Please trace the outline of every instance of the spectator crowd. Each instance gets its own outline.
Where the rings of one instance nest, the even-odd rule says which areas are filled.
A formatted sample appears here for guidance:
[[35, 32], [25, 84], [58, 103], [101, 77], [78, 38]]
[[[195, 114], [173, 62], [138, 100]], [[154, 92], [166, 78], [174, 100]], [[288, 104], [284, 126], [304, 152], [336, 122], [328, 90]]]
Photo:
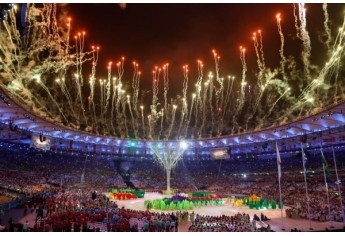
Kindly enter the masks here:
[[[102, 193], [113, 188], [126, 188], [127, 184], [123, 177], [119, 167], [113, 157], [77, 154], [64, 154], [53, 152], [44, 152], [24, 147], [20, 145], [0, 143], [0, 196], [18, 200], [28, 197], [32, 200], [29, 206], [25, 206], [29, 212], [33, 209], [40, 213], [35, 225], [29, 227], [34, 231], [95, 231], [103, 229], [107, 231], [143, 231], [148, 232], [177, 231], [180, 220], [184, 218], [186, 213], [155, 213], [147, 211], [135, 211], [118, 207], [117, 204], [99, 195], [96, 201], [90, 198], [91, 191]], [[261, 198], [279, 200], [276, 159], [251, 157], [239, 159], [235, 157], [229, 160], [193, 159], [182, 159], [172, 173], [171, 180], [171, 185], [174, 190], [185, 193], [198, 190], [204, 190], [221, 194], [242, 194], [247, 196], [255, 194]], [[328, 206], [321, 160], [319, 155], [310, 155], [306, 164], [307, 172], [308, 199], [305, 194], [304, 176], [302, 170], [302, 159], [294, 156], [282, 158], [282, 196], [284, 205], [289, 207], [286, 211], [287, 217], [296, 218], [310, 218], [315, 221], [325, 222], [330, 220], [342, 222], [344, 216], [341, 211], [335, 173], [332, 169], [333, 160], [331, 155], [325, 155], [331, 168], [331, 173], [327, 177], [330, 202], [330, 210]], [[148, 191], [162, 191], [166, 186], [164, 169], [151, 158], [141, 157], [136, 159], [131, 158], [128, 170], [129, 180], [138, 188]], [[258, 231], [252, 220], [245, 214], [238, 214], [234, 216], [220, 216], [216, 217], [196, 215], [192, 220], [189, 231], [218, 232], [241, 231]], [[345, 182], [345, 162], [344, 153], [337, 153], [338, 172], [341, 182]], [[308, 216], [307, 202], [309, 197], [310, 215]], [[29, 226], [25, 225], [23, 230], [28, 230]], [[344, 197], [344, 188], [341, 188], [342, 193]]]

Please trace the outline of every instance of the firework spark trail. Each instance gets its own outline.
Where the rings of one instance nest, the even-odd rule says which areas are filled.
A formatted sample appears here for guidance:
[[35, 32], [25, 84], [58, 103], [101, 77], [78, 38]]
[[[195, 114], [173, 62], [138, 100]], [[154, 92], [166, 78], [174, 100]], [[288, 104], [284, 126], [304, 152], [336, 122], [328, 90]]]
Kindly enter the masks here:
[[321, 71], [320, 74], [317, 79], [315, 79], [310, 83], [306, 86], [297, 99], [297, 100], [301, 101], [305, 99], [306, 101], [310, 97], [310, 93], [318, 86], [320, 85], [320, 80], [318, 79], [324, 80], [324, 77], [327, 72], [323, 71]]
[[39, 76], [37, 78], [38, 85], [39, 83], [41, 86], [47, 93], [50, 98], [56, 106], [57, 110], [58, 109], [60, 113], [67, 123], [69, 122], [65, 115], [62, 111], [56, 100], [54, 98], [47, 87], [44, 84], [41, 80]]
[[96, 47], [92, 46], [92, 57], [93, 59], [91, 72], [90, 81], [90, 103], [92, 106], [92, 111], [94, 124], [98, 123], [97, 122], [95, 105], [94, 98], [94, 94], [96, 79], [95, 74], [96, 76], [96, 68], [98, 60], [98, 57], [99, 47]]
[[[133, 73], [132, 80], [132, 84], [133, 96], [135, 93], [136, 89], [136, 85], [137, 71], [137, 64], [134, 60], [133, 63]], [[134, 101], [134, 96], [133, 97], [133, 104], [135, 104]]]
[[[109, 130], [109, 122], [107, 120], [107, 116], [109, 108], [109, 105], [111, 97], [111, 79], [112, 81], [111, 74], [111, 68], [112, 62], [109, 62], [107, 67], [108, 73], [107, 80], [104, 82], [108, 82], [105, 84], [105, 88], [106, 92], [105, 91], [106, 96], [105, 100], [104, 117], [104, 122], [106, 125], [107, 130]], [[110, 122], [111, 124], [111, 121]]]
[[219, 101], [220, 99], [220, 103], [218, 103], [217, 110], [217, 120], [220, 120], [220, 122], [217, 126], [217, 134], [219, 134], [219, 136], [222, 129], [223, 131], [224, 123], [223, 119], [221, 119], [224, 109], [225, 111], [224, 102], [224, 79], [222, 76], [219, 80], [221, 85], [221, 88], [218, 90], [220, 95]]
[[241, 48], [241, 60], [243, 69], [242, 72], [241, 90], [240, 97], [239, 110], [241, 110], [243, 106], [245, 97], [245, 87], [247, 83], [246, 81], [246, 77], [247, 67], [245, 59], [245, 53], [246, 49], [245, 48]]
[[54, 38], [55, 37], [59, 38], [59, 31], [58, 33], [59, 28], [57, 26], [57, 20], [56, 16], [57, 10], [57, 4], [53, 4], [51, 16], [52, 22], [51, 26], [48, 28], [53, 30], [52, 34]]
[[[80, 75], [78, 74], [73, 75], [75, 76], [75, 80], [77, 87], [78, 99], [76, 99], [76, 105], [78, 100], [79, 100], [81, 108], [82, 115], [84, 119], [84, 122], [87, 123], [86, 118], [84, 106], [82, 96], [81, 89], [81, 85], [79, 81], [79, 79]], [[78, 121], [80, 124], [79, 118]], [[79, 105], [75, 106], [78, 107], [78, 106]]]
[[149, 135], [152, 139], [153, 136], [152, 131], [153, 133], [154, 129], [156, 122], [159, 117], [159, 115], [157, 111], [158, 96], [159, 88], [158, 86], [159, 84], [160, 73], [161, 69], [156, 66], [154, 72], [153, 70], [153, 75], [152, 94], [153, 94], [152, 96], [151, 111], [149, 123], [150, 130]]
[[2, 42], [2, 44], [0, 44], [0, 49], [4, 56], [4, 58], [1, 58], [0, 56], [0, 61], [3, 67], [3, 70], [11, 76], [8, 77], [16, 79], [14, 78], [20, 79], [19, 73], [18, 69], [19, 70], [18, 66], [13, 65], [12, 63], [11, 54], [6, 52], [11, 51], [12, 44], [11, 42]]
[[200, 103], [202, 101], [201, 98], [201, 88], [204, 76], [204, 65], [202, 61], [199, 60], [197, 61], [198, 65], [198, 77], [196, 85], [196, 90], [197, 96], [196, 96]]
[[137, 117], [139, 117], [138, 108], [138, 101], [139, 97], [140, 83], [141, 71], [138, 71], [137, 82], [137, 89], [135, 93], [136, 98], [135, 99], [136, 103], [135, 110], [136, 108]]
[[[223, 104], [224, 106], [224, 99], [223, 101], [224, 95], [224, 80], [223, 78], [219, 76], [220, 66], [219, 67], [220, 57], [214, 49], [212, 52], [213, 54], [216, 72], [216, 81], [218, 82], [219, 88], [217, 89], [216, 90], [215, 96], [216, 100], [216, 104], [215, 104], [217, 112], [216, 115], [216, 119], [219, 120], [220, 120], [220, 122], [217, 126], [217, 135], [223, 127], [223, 120], [220, 119], [222, 112], [220, 112], [224, 110]], [[211, 132], [212, 133], [213, 131], [213, 127]]]
[[42, 104], [40, 100], [33, 96], [32, 95], [29, 90], [28, 90], [25, 88], [22, 89], [25, 90], [23, 93], [25, 95], [23, 98], [22, 94], [19, 94], [14, 91], [12, 91], [6, 86], [2, 84], [0, 84], [0, 87], [5, 90], [12, 93], [12, 95], [16, 96], [17, 98], [23, 102], [23, 104], [28, 101], [32, 101], [33, 103], [37, 102], [36, 103], [40, 105], [38, 109], [34, 106], [34, 104], [31, 104], [31, 107], [29, 102], [28, 106], [32, 108], [35, 113], [38, 110], [40, 110], [39, 111], [43, 109], [47, 114], [53, 116], [53, 115], [47, 108], [44, 104]]
[[[121, 87], [119, 87], [119, 91], [118, 94], [115, 109], [116, 107], [116, 113], [115, 111], [116, 117], [116, 126], [121, 137], [123, 137], [123, 135], [122, 131], [124, 127], [123, 128], [122, 120], [121, 120], [123, 116], [121, 109], [120, 111], [121, 105], [121, 101], [123, 100], [124, 94], [124, 90], [121, 89]], [[121, 85], [120, 83], [119, 86]]]
[[325, 32], [327, 36], [325, 43], [327, 47], [328, 50], [330, 50], [330, 45], [332, 38], [331, 33], [331, 29], [329, 27], [329, 16], [327, 8], [327, 3], [325, 3], [321, 6], [323, 7], [324, 17], [325, 17], [324, 24]]
[[208, 75], [209, 81], [209, 98], [208, 102], [210, 110], [211, 118], [211, 125], [210, 134], [214, 133], [213, 132], [214, 124], [214, 116], [213, 99], [213, 90], [214, 86], [213, 81], [214, 76], [213, 73], [209, 73], [209, 77]]
[[[339, 87], [338, 82], [339, 71], [341, 67], [341, 60], [340, 60], [344, 55], [344, 44], [345, 33], [343, 33], [345, 28], [345, 17], [343, 23], [343, 24], [339, 34], [338, 33], [339, 37], [337, 35], [338, 41], [338, 42], [334, 55], [336, 57], [334, 60], [336, 65], [334, 71], [336, 75], [335, 76], [334, 85], [335, 89], [334, 98], [335, 100], [337, 97]], [[340, 87], [340, 91], [342, 91], [342, 87]], [[340, 94], [342, 94], [341, 92]]]
[[333, 48], [333, 51], [337, 49], [338, 48], [336, 48], [339, 43], [339, 41], [341, 41], [343, 34], [340, 34], [339, 32], [343, 32], [344, 28], [344, 23], [343, 25], [340, 29], [339, 27], [339, 31], [338, 33], [336, 37], [332, 48]]
[[132, 79], [133, 97], [133, 105], [136, 116], [137, 117], [139, 117], [138, 108], [138, 99], [140, 84], [140, 78], [141, 72], [139, 70], [139, 64], [135, 62], [133, 62], [134, 70], [134, 74]]
[[[338, 84], [338, 80], [339, 72], [341, 65], [341, 59], [342, 59], [344, 55], [345, 40], [344, 28], [345, 30], [345, 16], [344, 18], [343, 25], [342, 25], [336, 38], [338, 38], [333, 46], [333, 51], [329, 54], [331, 54], [331, 56], [330, 60], [326, 63], [325, 68], [322, 69], [320, 75], [326, 74], [322, 77], [319, 76], [318, 80], [320, 84], [324, 84], [326, 77], [330, 78], [333, 74], [334, 80], [333, 86], [334, 88], [334, 99], [337, 99], [339, 86]], [[327, 72], [322, 72], [325, 70]]]
[[263, 94], [268, 83], [267, 79], [265, 78], [267, 73], [267, 69], [266, 69], [264, 53], [263, 46], [263, 42], [262, 31], [259, 29], [257, 32], [259, 36], [259, 40], [257, 40], [256, 34], [254, 35], [257, 41], [260, 46], [260, 59], [257, 60], [261, 62], [261, 69], [258, 63], [259, 71], [259, 72], [257, 76], [258, 80], [257, 84], [258, 84], [259, 93], [254, 104], [253, 111], [248, 117], [247, 121], [246, 122], [246, 127], [247, 127], [249, 122], [254, 116], [258, 108], [262, 98]]
[[83, 32], [82, 33], [80, 37], [80, 33], [78, 34], [79, 40], [79, 48], [80, 46], [79, 50], [80, 54], [78, 58], [79, 58], [79, 69], [78, 74], [79, 72], [80, 85], [82, 88], [83, 84], [83, 75], [82, 71], [83, 67], [83, 61], [82, 63], [84, 56], [84, 50], [85, 38], [85, 34], [87, 33]]
[[262, 70], [265, 70], [266, 66], [265, 65], [265, 61], [263, 47], [262, 31], [259, 28], [258, 32], [259, 36], [260, 52], [261, 56]]
[[[336, 100], [338, 96], [338, 80], [339, 74], [340, 62], [340, 60], [337, 64], [335, 71], [334, 82], [335, 86], [334, 87], [334, 92], [333, 99]], [[340, 87], [341, 92], [342, 91], [342, 87]]]
[[34, 100], [31, 100], [37, 102], [40, 106], [41, 107], [45, 110], [45, 113], [46, 111], [48, 115], [53, 116], [53, 114], [48, 110], [46, 106], [39, 101], [40, 100], [34, 97], [31, 98]]
[[[202, 98], [202, 107], [201, 105], [202, 111], [201, 109], [202, 121], [201, 126], [198, 130], [198, 137], [200, 138], [203, 132], [204, 126], [205, 128], [206, 120], [206, 115], [207, 111], [206, 107], [208, 90], [210, 81], [210, 79], [204, 83], [204, 89], [202, 93], [203, 97]], [[195, 125], [195, 130], [197, 130], [197, 128]]]
[[311, 77], [310, 76], [310, 64], [311, 48], [311, 44], [309, 34], [306, 28], [306, 10], [304, 6], [304, 3], [299, 3], [299, 10], [300, 30], [303, 43], [302, 59], [304, 66], [304, 70], [305, 76], [308, 81], [310, 81]]
[[[230, 109], [230, 107], [228, 110], [228, 106], [230, 99], [232, 91], [233, 85], [235, 78], [234, 76], [228, 76], [228, 83], [226, 95], [225, 100], [224, 110], [222, 119], [224, 120], [224, 118], [225, 118], [227, 114]], [[231, 83], [229, 82], [231, 79]]]
[[106, 82], [108, 82], [105, 84], [106, 88], [106, 95], [104, 113], [106, 116], [108, 109], [109, 105], [111, 96], [111, 68], [112, 62], [109, 62], [108, 64], [107, 71], [108, 69], [108, 74]]
[[146, 128], [145, 130], [145, 125], [144, 112], [143, 111], [144, 107], [142, 105], [140, 106], [141, 112], [142, 126], [143, 134], [145, 138], [146, 136], [146, 131], [145, 133]]
[[107, 80], [105, 79], [101, 80], [103, 81], [102, 87], [103, 93], [103, 99], [102, 97], [103, 102], [102, 107], [103, 105], [103, 113], [100, 113], [101, 120], [105, 125], [106, 121], [106, 116], [105, 118], [106, 110], [105, 111], [106, 103], [106, 95], [107, 97], [106, 84]]
[[[219, 66], [220, 56], [213, 50], [214, 61], [215, 65], [216, 73], [216, 80], [218, 83], [219, 87], [220, 88], [216, 89], [215, 96], [216, 101], [215, 105], [217, 113], [216, 114], [216, 118], [218, 121], [220, 113], [219, 110], [222, 109], [223, 105], [224, 88], [223, 81], [224, 83], [223, 78], [222, 79], [219, 75]], [[221, 129], [223, 125], [223, 122], [219, 122], [221, 123], [217, 125], [217, 133], [219, 133], [219, 129]], [[213, 128], [211, 132], [212, 134], [213, 132]]]
[[[87, 123], [87, 118], [86, 118], [84, 106], [82, 97], [81, 86], [82, 86], [81, 81], [83, 81], [81, 70], [83, 62], [83, 54], [82, 49], [80, 45], [82, 40], [83, 40], [80, 36], [81, 34], [79, 33], [73, 38], [75, 38], [76, 58], [76, 67], [77, 71], [74, 75], [74, 80], [76, 84], [77, 90], [77, 97], [75, 100], [75, 106], [78, 107], [80, 105], [81, 109], [81, 113], [84, 119], [84, 122]], [[80, 123], [80, 119], [77, 119], [79, 123]], [[83, 34], [84, 35], [85, 35], [85, 31]], [[79, 102], [80, 104], [77, 103]]]
[[104, 80], [99, 80], [100, 86], [100, 110], [101, 118], [103, 118], [104, 110], [104, 103], [103, 88]]
[[148, 115], [148, 125], [149, 123], [148, 130], [148, 138], [150, 139], [154, 138], [152, 136], [152, 128], [151, 119], [151, 115]]
[[56, 79], [57, 84], [59, 85], [61, 90], [65, 96], [67, 100], [67, 102], [69, 106], [74, 117], [78, 117], [77, 116], [74, 109], [70, 95], [67, 89], [64, 85], [65, 85], [65, 78], [61, 78]]
[[45, 15], [46, 17], [46, 24], [47, 22], [46, 27], [47, 25], [46, 29], [49, 35], [51, 32], [50, 33], [51, 29], [51, 27], [50, 29], [51, 23], [51, 19], [55, 18], [54, 17], [52, 13], [53, 9], [55, 4], [51, 4], [53, 5], [46, 5], [42, 6], [47, 10], [43, 11], [47, 14]]
[[168, 111], [168, 98], [167, 96], [169, 88], [169, 64], [167, 63], [163, 65], [163, 88], [164, 94], [163, 92], [164, 98], [164, 108], [161, 109], [160, 113], [161, 121], [160, 125], [160, 129], [158, 137], [161, 137], [162, 133], [164, 128], [163, 129], [164, 117], [165, 111]]
[[273, 104], [272, 106], [271, 104], [271, 107], [269, 111], [267, 116], [269, 116], [272, 112], [274, 108], [281, 98], [284, 98], [282, 97], [286, 95], [284, 94], [286, 94], [292, 89], [289, 88], [287, 89], [286, 90]]
[[281, 60], [280, 62], [282, 74], [284, 82], [285, 80], [286, 82], [287, 78], [285, 72], [286, 59], [284, 55], [284, 37], [281, 26], [281, 15], [279, 12], [276, 16], [277, 22], [278, 32], [280, 36], [281, 44], [280, 51], [279, 49]]
[[193, 92], [192, 97], [191, 107], [190, 109], [188, 119], [186, 125], [185, 134], [185, 138], [188, 134], [188, 131], [191, 118], [191, 117], [193, 110], [193, 106], [195, 102], [195, 100], [196, 94], [194, 93]]
[[71, 26], [71, 19], [69, 16], [67, 26], [68, 27], [67, 32], [67, 34], [65, 44], [66, 46], [65, 51], [65, 55], [68, 55], [69, 53], [69, 42], [70, 38]]
[[[157, 129], [155, 128], [159, 119], [161, 115], [162, 114], [158, 111], [158, 107], [162, 104], [159, 103], [158, 93], [159, 89], [159, 83], [162, 70], [163, 69], [159, 68], [157, 70], [158, 73], [156, 75], [156, 82], [157, 80], [156, 86], [155, 105], [155, 110], [153, 122], [153, 129], [154, 131]], [[161, 129], [160, 134], [163, 130], [163, 129], [161, 126]], [[163, 110], [164, 112], [164, 108], [162, 108], [161, 111]], [[163, 119], [165, 117], [162, 117], [162, 121]], [[168, 136], [167, 139], [169, 138]], [[157, 137], [156, 139], [158, 139]], [[167, 117], [168, 119], [168, 116]]]
[[197, 97], [200, 101], [201, 84], [202, 84], [203, 76], [203, 70], [204, 66], [202, 61], [198, 60], [197, 63], [198, 72], [198, 76], [196, 84], [196, 89]]
[[[343, 32], [345, 25], [345, 19], [343, 25], [340, 29], [333, 46], [333, 51], [329, 53], [332, 55], [332, 56], [330, 60], [326, 63], [326, 67], [329, 68], [330, 68], [328, 74], [335, 74], [334, 79], [334, 91], [333, 95], [334, 99], [336, 99], [338, 92], [338, 83], [339, 69], [341, 65], [339, 58], [343, 56], [343, 50], [344, 46], [343, 42], [344, 36]], [[332, 66], [335, 64], [336, 64], [336, 66]], [[339, 52], [340, 50], [340, 54]]]
[[177, 134], [177, 137], [180, 137], [180, 132], [183, 125], [184, 124], [186, 123], [185, 116], [189, 115], [188, 114], [188, 106], [187, 99], [188, 81], [188, 74], [189, 68], [188, 70], [188, 65], [187, 65], [183, 66], [184, 81], [183, 82], [183, 88], [182, 93], [183, 91], [182, 104], [183, 102], [181, 112], [180, 122]]
[[268, 69], [267, 71], [265, 68], [265, 71], [263, 75], [262, 74], [263, 81], [264, 79], [263, 83], [259, 85], [259, 93], [256, 99], [256, 101], [254, 107], [252, 115], [256, 112], [258, 108], [263, 95], [266, 90], [266, 89], [271, 83], [271, 82], [277, 74], [273, 72], [273, 73]]
[[[194, 114], [194, 128], [191, 129], [194, 130], [195, 130], [198, 124], [199, 116], [199, 112], [203, 112], [201, 94], [201, 90], [203, 75], [203, 65], [202, 61], [198, 60], [197, 59], [198, 76], [197, 81], [195, 85], [195, 96], [193, 96], [194, 98], [195, 103]], [[193, 110], [191, 107], [188, 124], [187, 126], [189, 126], [190, 122], [191, 115], [192, 115]], [[193, 130], [192, 133], [194, 133]]]
[[222, 80], [219, 76], [219, 63], [220, 57], [215, 50], [212, 50], [215, 65], [216, 77], [216, 81], [217, 81], [219, 85], [219, 89], [217, 89], [215, 95], [216, 93], [216, 106], [218, 110], [218, 107], [222, 107], [221, 106], [219, 103], [221, 102], [220, 97], [222, 95], [223, 87], [223, 82]]
[[135, 124], [136, 124], [135, 121], [133, 114], [131, 105], [130, 100], [130, 95], [127, 95], [127, 101], [131, 117], [132, 123], [132, 130], [134, 131], [134, 135], [135, 137], [133, 138], [137, 138], [138, 137], [137, 128]]
[[[7, 21], [4, 21], [4, 24], [3, 24], [8, 34], [7, 36], [9, 37], [9, 42], [10, 40], [11, 45], [16, 45], [13, 40], [12, 37], [12, 30], [10, 30], [10, 26], [8, 25]], [[18, 58], [17, 52], [16, 50], [12, 50], [14, 51], [14, 56], [16, 61], [21, 61]]]
[[[13, 35], [15, 41], [18, 42], [19, 45], [22, 45], [22, 41], [18, 30], [16, 30], [17, 28], [15, 17], [15, 10], [13, 9], [12, 8], [9, 12], [9, 16], [11, 19], [10, 24], [11, 22], [11, 35]], [[17, 57], [17, 53], [18, 52], [14, 51], [16, 57]]]
[[[331, 52], [331, 56], [319, 73], [318, 77], [315, 79], [303, 90], [298, 98], [298, 100], [308, 100], [309, 94], [313, 92], [316, 88], [324, 84], [325, 80], [331, 77], [335, 72], [336, 74], [339, 70], [340, 62], [343, 55], [345, 43], [343, 30], [345, 26], [345, 19], [344, 17], [343, 25], [336, 38], [338, 38], [333, 46], [334, 50]], [[335, 97], [337, 93], [337, 82], [335, 82]], [[335, 80], [337, 80], [337, 76], [334, 76]]]
[[236, 118], [239, 113], [241, 110], [244, 104], [245, 94], [246, 76], [247, 66], [245, 60], [245, 53], [246, 49], [241, 46], [240, 47], [240, 59], [242, 64], [243, 70], [242, 68], [242, 73], [241, 88], [240, 93], [238, 97], [238, 103], [233, 116], [233, 119], [232, 124], [233, 122], [232, 132], [234, 132], [235, 126], [237, 126]]
[[159, 70], [157, 66], [156, 68], [153, 72], [153, 82], [152, 89], [153, 93], [152, 102], [152, 109], [151, 107], [152, 112], [151, 115], [156, 115], [157, 111], [157, 106], [158, 98], [159, 86], [158, 88], [159, 82], [159, 76], [160, 68]]
[[111, 116], [110, 121], [112, 129], [113, 134], [116, 135], [116, 130], [114, 124], [114, 113], [117, 94], [117, 79], [118, 78], [114, 77], [112, 79], [112, 88], [113, 86], [112, 92], [113, 90], [112, 95], [112, 101], [110, 114]]
[[158, 137], [159, 139], [161, 137], [163, 129], [164, 115], [164, 108], [162, 108], [160, 112], [161, 121], [159, 134]]
[[183, 99], [186, 99], [187, 98], [188, 82], [189, 78], [188, 77], [188, 71], [189, 73], [188, 65], [187, 65], [183, 67], [184, 71], [184, 75], [183, 88], [182, 92], [183, 94]]
[[[69, 55], [69, 50], [70, 46], [69, 45], [71, 29], [71, 19], [69, 16], [67, 19], [68, 21], [67, 26], [67, 30], [66, 39], [64, 43], [66, 45], [65, 49], [65, 53], [64, 53], [67, 58], [66, 57], [62, 57], [61, 59], [62, 61], [67, 59]], [[67, 99], [70, 104], [71, 109], [72, 109], [73, 114], [75, 114], [74, 107], [72, 106], [72, 100], [69, 92], [66, 86], [65, 82], [65, 78], [63, 78], [62, 81], [63, 82], [58, 84], [60, 85], [62, 90], [63, 90], [65, 95]], [[91, 111], [91, 110], [90, 101], [89, 102], [89, 111]], [[66, 69], [64, 69], [64, 76], [66, 73]], [[77, 116], [75, 115], [74, 115], [75, 117]]]
[[171, 121], [169, 126], [167, 136], [166, 134], [166, 139], [168, 139], [171, 135], [172, 130], [175, 122], [175, 118], [177, 107], [177, 105], [173, 105], [172, 116]]
[[260, 42], [260, 54], [258, 47], [259, 47], [259, 43], [257, 39], [256, 32], [253, 33], [254, 47], [256, 52], [257, 58], [257, 65], [258, 63], [259, 72], [257, 76], [258, 80], [257, 84], [258, 84], [259, 91], [259, 95], [257, 97], [253, 108], [253, 112], [248, 117], [246, 124], [252, 119], [257, 109], [262, 97], [266, 84], [263, 80], [263, 79], [265, 76], [265, 71], [266, 71], [264, 59], [264, 54], [263, 47], [261, 30], [258, 30]]
[[[344, 55], [345, 43], [343, 30], [345, 26], [345, 19], [344, 17], [343, 25], [337, 36], [336, 42], [333, 46], [334, 50], [331, 54], [331, 58], [326, 62], [324, 66], [319, 73], [317, 78], [312, 81], [301, 93], [297, 100], [298, 102], [296, 103], [289, 109], [288, 114], [290, 114], [296, 110], [299, 109], [307, 103], [313, 104], [315, 100], [313, 96], [315, 90], [324, 85], [325, 80], [331, 77], [333, 74], [338, 72], [337, 68], [340, 62]], [[335, 90], [337, 91], [337, 85], [335, 86]], [[336, 91], [335, 98], [337, 93]]]
[[[81, 45], [80, 52], [83, 54], [85, 43], [85, 33], [86, 35], [85, 31], [82, 32], [82, 36]], [[82, 73], [82, 64], [80, 68], [81, 69], [80, 73]]]
[[124, 120], [123, 121], [123, 125], [124, 123], [126, 133], [124, 137], [127, 138], [129, 137], [129, 132], [127, 124], [126, 108], [126, 103], [125, 96], [122, 96], [122, 102], [121, 100], [122, 110], [122, 114], [121, 114]]
[[[183, 123], [184, 125], [185, 114], [186, 114], [184, 110], [184, 108], [182, 108], [181, 111], [180, 123], [179, 124], [177, 134], [177, 138], [180, 138], [180, 134]], [[183, 106], [187, 106], [185, 104], [187, 103], [185, 102], [187, 101], [183, 100]]]
[[74, 36], [75, 42], [76, 58], [76, 70], [78, 71], [75, 73], [79, 75], [79, 61], [80, 61], [79, 59], [80, 55], [79, 51], [78, 36], [76, 35]]
[[123, 127], [121, 127], [121, 119], [122, 115], [120, 109], [121, 101], [125, 91], [123, 89], [122, 79], [124, 72], [124, 66], [123, 66], [125, 58], [123, 56], [120, 61], [117, 64], [118, 72], [118, 76], [117, 80], [118, 80], [117, 88], [118, 92], [117, 93], [117, 97], [115, 106], [116, 122], [118, 129], [120, 134], [122, 134], [121, 131]]
[[[256, 32], [254, 32], [253, 35], [252, 40], [253, 38], [254, 47], [257, 58], [257, 62], [259, 70], [262, 71], [263, 69], [263, 65], [261, 61], [261, 57], [259, 51], [259, 44], [257, 39]], [[259, 78], [261, 79], [260, 76]]]
[[294, 18], [296, 33], [297, 38], [301, 39], [302, 40], [303, 40], [301, 35], [301, 31], [299, 25], [298, 27], [299, 23], [299, 19], [298, 17], [296, 4], [295, 3], [293, 4], [294, 8], [293, 12], [294, 14]]
[[164, 110], [168, 111], [167, 110], [167, 106], [168, 100], [167, 96], [169, 88], [169, 76], [168, 78], [169, 69], [168, 71], [169, 64], [165, 64], [163, 67], [163, 73], [164, 71], [163, 78], [164, 94]]
[[[33, 25], [33, 21], [30, 20], [30, 16], [32, 15], [32, 4], [28, 3], [27, 4], [27, 8], [26, 12], [25, 19], [27, 25], [26, 30], [27, 35], [32, 35], [32, 30], [30, 29], [34, 29]], [[23, 48], [27, 49], [29, 46], [29, 37], [24, 37], [23, 40], [24, 41]], [[66, 55], [68, 54], [67, 52]]]

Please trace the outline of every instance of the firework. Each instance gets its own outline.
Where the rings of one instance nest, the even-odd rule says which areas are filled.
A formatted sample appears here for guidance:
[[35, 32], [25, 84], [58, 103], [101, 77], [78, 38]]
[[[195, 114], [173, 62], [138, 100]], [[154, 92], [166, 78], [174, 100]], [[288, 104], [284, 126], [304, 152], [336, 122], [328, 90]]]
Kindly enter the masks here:
[[[191, 73], [193, 66], [184, 65], [181, 74], [181, 90], [175, 98], [170, 88], [171, 81], [169, 72], [171, 65], [155, 66], [152, 73], [152, 87], [150, 91], [150, 103], [144, 98], [146, 92], [142, 90], [140, 81], [143, 77], [137, 62], [133, 62], [133, 75], [129, 81], [124, 70], [126, 62], [124, 56], [114, 65], [109, 61], [105, 79], [98, 75], [97, 67], [100, 55], [100, 47], [95, 45], [88, 51], [87, 33], [81, 30], [71, 37], [74, 31], [71, 18], [56, 18], [56, 4], [26, 4], [26, 30], [22, 32], [17, 29], [16, 13], [13, 8], [1, 23], [0, 40], [0, 65], [1, 87], [16, 100], [39, 115], [47, 117], [53, 122], [75, 129], [123, 138], [130, 138], [150, 140], [162, 140], [216, 137], [233, 134], [244, 131], [250, 131], [280, 124], [290, 118], [298, 118], [312, 113], [343, 97], [343, 83], [341, 77], [345, 42], [344, 21], [336, 36], [332, 34], [326, 3], [322, 5], [324, 16], [323, 26], [325, 39], [323, 43], [327, 52], [327, 62], [320, 66], [313, 65], [310, 60], [312, 49], [310, 37], [307, 28], [306, 8], [304, 4], [294, 4], [293, 14], [297, 38], [302, 47], [301, 58], [296, 59], [289, 54], [283, 31], [286, 26], [282, 20], [282, 13], [276, 14], [276, 21], [280, 43], [279, 53], [280, 61], [278, 68], [272, 68], [265, 55], [263, 41], [268, 36], [261, 29], [254, 32], [252, 36], [254, 53], [241, 46], [239, 59], [243, 69], [231, 74], [242, 74], [236, 78], [222, 71], [220, 55], [216, 50], [212, 50], [214, 69], [204, 75], [205, 65], [200, 59], [196, 62], [197, 74], [194, 78]], [[251, 68], [247, 58], [255, 56], [257, 68]], [[300, 63], [302, 70], [295, 64]], [[284, 19], [290, 16], [284, 13]], [[298, 81], [298, 88], [293, 84]]]

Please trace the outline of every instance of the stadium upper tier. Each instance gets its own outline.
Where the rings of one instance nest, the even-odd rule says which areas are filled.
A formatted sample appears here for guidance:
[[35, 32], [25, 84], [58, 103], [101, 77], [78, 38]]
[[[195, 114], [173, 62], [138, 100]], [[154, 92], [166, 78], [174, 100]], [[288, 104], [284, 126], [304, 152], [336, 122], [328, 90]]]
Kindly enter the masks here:
[[150, 145], [155, 144], [163, 148], [166, 146], [171, 147], [178, 145], [183, 141], [187, 146], [188, 151], [192, 151], [196, 154], [200, 152], [214, 148], [230, 148], [232, 153], [247, 153], [256, 149], [261, 151], [274, 150], [276, 140], [279, 146], [286, 150], [293, 149], [301, 142], [308, 143], [309, 147], [324, 145], [330, 142], [337, 144], [345, 142], [345, 102], [342, 101], [335, 105], [324, 109], [323, 111], [308, 117], [284, 125], [249, 133], [244, 133], [216, 138], [185, 140], [171, 140], [163, 141], [124, 139], [91, 134], [86, 132], [75, 130], [58, 125], [48, 121], [43, 117], [39, 117], [25, 110], [23, 107], [16, 103], [3, 93], [1, 93], [0, 110], [1, 140], [16, 143], [23, 143], [32, 144], [34, 137], [37, 137], [39, 143], [45, 143], [49, 141], [49, 146], [53, 149], [69, 149], [81, 152], [96, 153], [121, 154], [144, 155], [151, 154]]

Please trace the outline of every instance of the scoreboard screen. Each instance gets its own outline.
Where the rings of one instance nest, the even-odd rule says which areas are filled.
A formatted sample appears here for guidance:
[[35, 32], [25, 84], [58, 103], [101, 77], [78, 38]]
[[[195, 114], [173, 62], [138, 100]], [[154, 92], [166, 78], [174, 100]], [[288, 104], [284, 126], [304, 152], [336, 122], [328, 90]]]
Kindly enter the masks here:
[[215, 160], [224, 159], [229, 159], [230, 157], [229, 153], [230, 153], [228, 148], [215, 148], [210, 150], [211, 158]]

